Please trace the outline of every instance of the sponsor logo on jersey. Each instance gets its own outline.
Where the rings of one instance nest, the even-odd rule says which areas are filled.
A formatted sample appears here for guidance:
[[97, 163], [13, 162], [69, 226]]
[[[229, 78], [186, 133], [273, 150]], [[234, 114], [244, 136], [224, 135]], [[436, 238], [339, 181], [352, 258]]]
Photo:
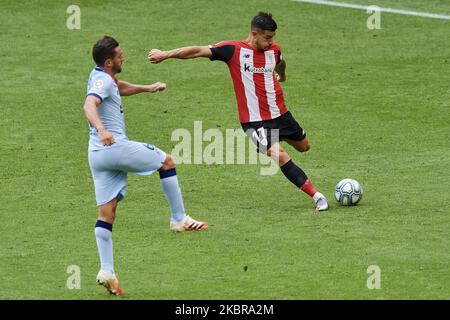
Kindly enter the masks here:
[[272, 68], [267, 68], [261, 67], [259, 68], [251, 67], [245, 63], [244, 66], [244, 70], [245, 72], [256, 73], [271, 73], [275, 70]]

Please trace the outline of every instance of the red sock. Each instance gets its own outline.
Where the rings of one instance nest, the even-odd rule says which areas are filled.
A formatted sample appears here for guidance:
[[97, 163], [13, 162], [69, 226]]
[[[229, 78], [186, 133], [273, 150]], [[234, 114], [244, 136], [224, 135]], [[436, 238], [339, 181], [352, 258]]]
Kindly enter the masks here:
[[317, 191], [309, 179], [308, 178], [302, 186], [300, 186], [300, 189], [311, 197], [315, 196], [314, 195]]

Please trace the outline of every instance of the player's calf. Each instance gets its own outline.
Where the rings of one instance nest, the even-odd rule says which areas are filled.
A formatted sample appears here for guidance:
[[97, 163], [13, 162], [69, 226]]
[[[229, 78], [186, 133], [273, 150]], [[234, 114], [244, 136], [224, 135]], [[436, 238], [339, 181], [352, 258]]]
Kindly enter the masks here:
[[268, 150], [267, 155], [269, 155], [273, 158], [279, 157], [278, 161], [281, 170], [288, 180], [292, 182], [296, 186], [311, 197], [313, 198], [316, 203], [316, 211], [324, 211], [328, 209], [328, 203], [325, 197], [320, 193], [316, 190], [314, 186], [308, 178], [304, 171], [294, 163], [285, 150], [277, 142]]

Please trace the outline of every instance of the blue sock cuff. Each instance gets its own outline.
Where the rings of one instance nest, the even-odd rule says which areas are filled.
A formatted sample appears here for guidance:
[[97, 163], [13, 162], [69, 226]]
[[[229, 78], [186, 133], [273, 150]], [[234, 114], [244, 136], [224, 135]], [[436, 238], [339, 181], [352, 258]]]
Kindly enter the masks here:
[[97, 221], [95, 225], [95, 228], [99, 227], [102, 228], [106, 229], [112, 232], [112, 224], [110, 224], [104, 221], [98, 220]]
[[175, 176], [176, 174], [176, 169], [174, 168], [164, 171], [160, 171], [159, 173], [160, 175], [160, 179], [169, 178], [167, 177]]

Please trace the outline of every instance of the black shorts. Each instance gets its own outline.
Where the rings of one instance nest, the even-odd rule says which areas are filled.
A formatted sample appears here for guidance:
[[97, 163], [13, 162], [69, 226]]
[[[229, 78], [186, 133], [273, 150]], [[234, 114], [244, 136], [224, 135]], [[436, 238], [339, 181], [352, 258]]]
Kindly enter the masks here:
[[300, 141], [306, 138], [306, 133], [294, 118], [289, 111], [281, 116], [270, 120], [242, 123], [241, 124], [244, 131], [256, 145], [258, 151], [264, 153], [274, 144], [279, 141], [288, 140]]

